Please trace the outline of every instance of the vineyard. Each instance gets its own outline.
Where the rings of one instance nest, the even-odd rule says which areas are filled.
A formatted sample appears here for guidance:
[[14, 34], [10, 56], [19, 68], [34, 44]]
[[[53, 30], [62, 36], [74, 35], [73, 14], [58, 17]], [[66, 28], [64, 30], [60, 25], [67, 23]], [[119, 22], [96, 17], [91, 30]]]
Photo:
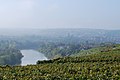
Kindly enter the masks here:
[[38, 61], [36, 65], [18, 66], [11, 66], [5, 65], [7, 66], [1, 66], [0, 69], [0, 79], [7, 80], [26, 80], [85, 80], [87, 79], [92, 80], [90, 79], [99, 80], [116, 80], [120, 79], [120, 49], [117, 47], [114, 48], [108, 51], [102, 51], [102, 52], [98, 54], [94, 54], [78, 57], [70, 57], [58, 58], [53, 60], [43, 61]]

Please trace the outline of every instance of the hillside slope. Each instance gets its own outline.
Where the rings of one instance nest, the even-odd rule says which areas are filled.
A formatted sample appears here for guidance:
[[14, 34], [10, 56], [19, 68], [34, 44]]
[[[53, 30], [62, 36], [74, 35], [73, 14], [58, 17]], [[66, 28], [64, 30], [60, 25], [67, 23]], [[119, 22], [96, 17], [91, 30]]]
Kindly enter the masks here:
[[115, 51], [119, 51], [120, 49], [120, 44], [111, 44], [109, 45], [103, 46], [90, 49], [86, 50], [82, 50], [75, 54], [71, 55], [72, 56], [76, 57], [77, 56], [84, 56], [94, 54], [108, 53], [113, 53]]
[[[67, 57], [61, 58], [45, 61], [38, 61], [36, 65], [18, 66], [14, 66], [12, 67], [8, 66], [0, 67], [0, 71], [1, 73], [0, 78], [3, 79], [10, 79], [8, 80], [16, 79], [21, 80], [25, 79], [28, 80], [32, 79], [33, 80], [37, 79], [46, 80], [58, 80], [62, 79], [67, 80], [76, 80], [74, 79], [80, 80], [93, 79], [97, 79], [95, 80], [101, 79], [106, 80], [104, 79], [112, 80], [110, 79], [116, 80], [120, 79], [120, 49], [119, 45], [117, 45], [113, 48], [112, 48], [108, 51], [103, 51], [98, 54], [99, 53], [87, 55], [78, 57]], [[99, 50], [97, 51], [99, 52]]]

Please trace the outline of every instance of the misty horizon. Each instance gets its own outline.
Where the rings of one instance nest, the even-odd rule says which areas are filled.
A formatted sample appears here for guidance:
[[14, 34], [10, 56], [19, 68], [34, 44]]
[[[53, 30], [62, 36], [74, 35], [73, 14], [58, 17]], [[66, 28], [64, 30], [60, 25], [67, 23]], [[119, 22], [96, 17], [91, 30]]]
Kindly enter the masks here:
[[97, 30], [120, 30], [120, 29], [113, 29], [107, 28], [109, 29], [99, 28], [71, 28], [73, 27], [67, 28], [45, 28], [33, 27], [28, 27], [30, 28], [25, 27], [21, 28], [20, 27], [18, 28], [0, 28], [0, 30], [26, 30], [24, 29], [29, 30], [54, 30], [61, 29], [59, 30], [64, 29], [74, 29], [72, 30], [77, 29], [84, 29]]

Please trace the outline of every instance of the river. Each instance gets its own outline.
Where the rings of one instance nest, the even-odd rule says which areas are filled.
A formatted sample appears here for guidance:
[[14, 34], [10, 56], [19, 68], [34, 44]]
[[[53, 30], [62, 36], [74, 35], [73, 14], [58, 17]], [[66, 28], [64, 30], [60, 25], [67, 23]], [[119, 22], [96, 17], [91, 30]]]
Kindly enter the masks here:
[[39, 60], [47, 60], [47, 58], [41, 53], [37, 51], [33, 50], [21, 50], [22, 55], [24, 56], [21, 61], [22, 61], [21, 65], [24, 65], [22, 66], [32, 64], [37, 64], [35, 63]]

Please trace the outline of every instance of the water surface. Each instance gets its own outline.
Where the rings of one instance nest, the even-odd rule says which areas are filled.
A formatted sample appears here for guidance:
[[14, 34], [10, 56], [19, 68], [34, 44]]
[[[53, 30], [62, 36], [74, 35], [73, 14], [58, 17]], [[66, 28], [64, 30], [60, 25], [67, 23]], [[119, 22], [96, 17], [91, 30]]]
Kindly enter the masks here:
[[37, 64], [35, 63], [39, 60], [46, 60], [48, 59], [44, 56], [45, 55], [37, 51], [33, 50], [21, 50], [21, 52], [24, 57], [23, 56], [21, 65], [35, 64]]

